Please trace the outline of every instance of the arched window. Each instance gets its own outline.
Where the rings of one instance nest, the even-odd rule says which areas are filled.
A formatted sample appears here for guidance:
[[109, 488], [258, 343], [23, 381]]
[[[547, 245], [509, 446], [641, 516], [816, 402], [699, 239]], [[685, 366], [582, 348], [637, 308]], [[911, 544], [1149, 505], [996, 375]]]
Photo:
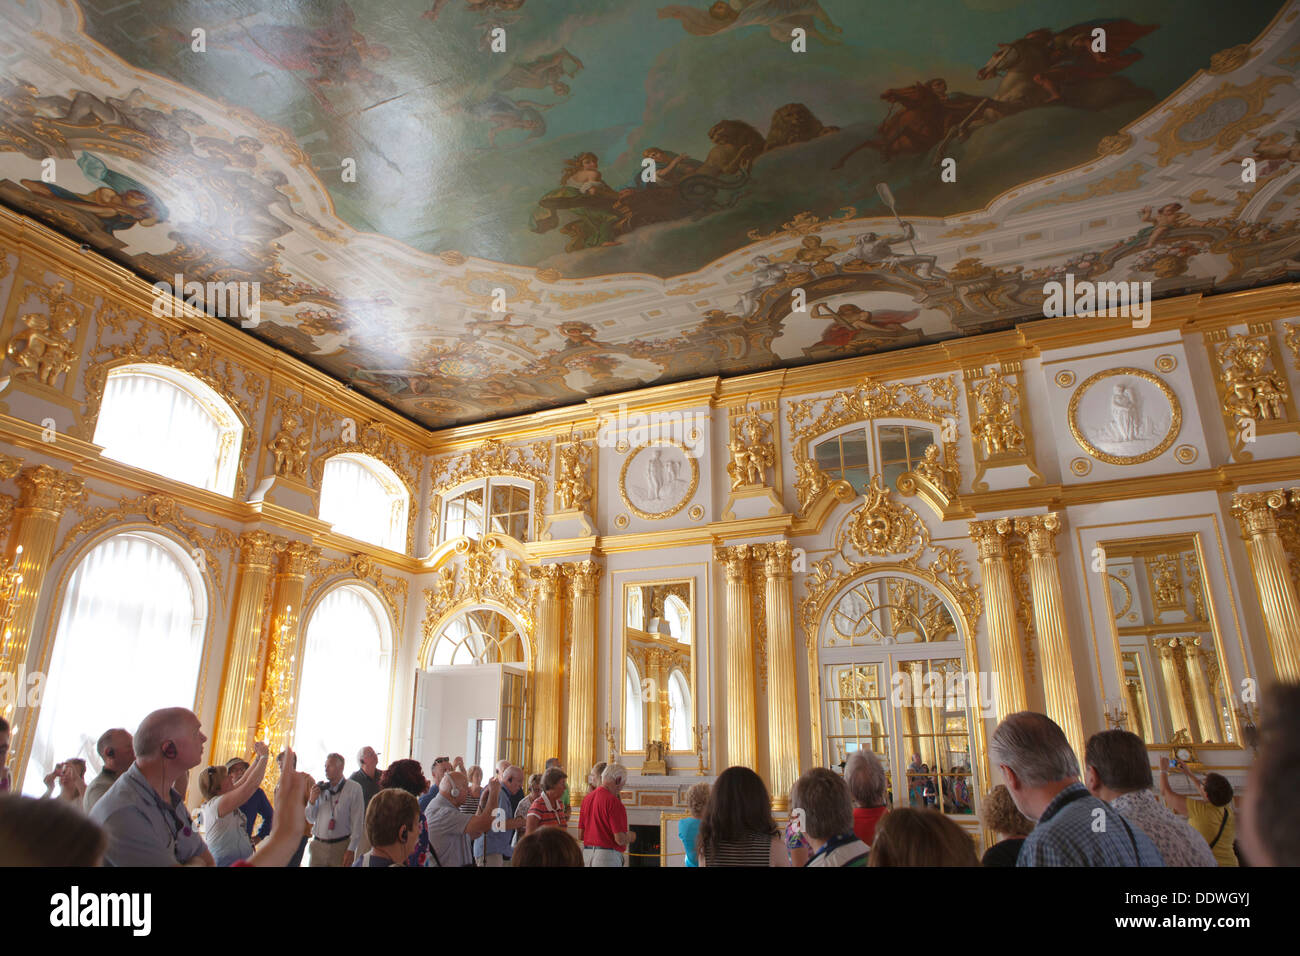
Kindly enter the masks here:
[[93, 441], [104, 448], [104, 456], [157, 474], [226, 495], [234, 494], [243, 425], [228, 403], [205, 383], [183, 372], [163, 365], [121, 365], [108, 373]]
[[646, 623], [644, 617], [644, 600], [641, 586], [630, 586], [627, 590], [627, 602], [626, 625], [640, 630], [644, 630]]
[[466, 611], [452, 618], [442, 629], [425, 658], [422, 666], [505, 663], [525, 661], [523, 638], [511, 620], [499, 612], [488, 608], [479, 608]]
[[632, 656], [626, 658], [625, 683], [624, 751], [638, 751], [644, 748], [644, 703], [642, 699], [640, 673]]
[[870, 477], [868, 454], [868, 435], [864, 426], [830, 437], [812, 447], [812, 456], [820, 471], [834, 479], [847, 480], [857, 491], [864, 491], [869, 487]]
[[479, 539], [487, 532], [510, 535], [520, 541], [529, 541], [531, 529], [532, 488], [528, 483], [505, 478], [489, 478], [461, 488], [444, 502], [442, 528], [439, 540], [443, 541], [463, 535]]
[[690, 706], [691, 692], [684, 673], [679, 669], [674, 669], [669, 675], [670, 738], [669, 749], [673, 751], [693, 751], [692, 741], [693, 727], [689, 724], [692, 711]]
[[819, 637], [828, 763], [838, 763], [856, 749], [872, 749], [885, 766], [895, 806], [933, 807], [949, 814], [973, 814], [972, 794], [976, 789], [971, 742], [972, 721], [992, 710], [995, 689], [988, 675], [970, 673], [954, 612], [946, 597], [926, 582], [902, 574], [876, 573], [860, 579], [838, 597], [822, 624]]
[[322, 520], [333, 524], [335, 532], [405, 553], [409, 500], [408, 492], [396, 473], [384, 463], [368, 455], [346, 453], [332, 456], [325, 464], [322, 473], [319, 515]]
[[355, 769], [355, 755], [362, 746], [371, 746], [383, 754], [390, 701], [392, 632], [388, 616], [370, 589], [346, 583], [326, 593], [308, 619], [293, 744], [299, 756], [299, 767], [315, 775], [322, 774], [324, 757], [332, 751], [344, 755], [350, 772]]
[[671, 636], [678, 641], [689, 645], [691, 641], [690, 611], [685, 601], [676, 595], [668, 595], [664, 601], [664, 615], [669, 625]]
[[183, 549], [164, 536], [144, 531], [127, 531], [109, 538], [91, 549], [76, 566], [64, 592], [30, 760], [25, 777], [24, 791], [38, 795], [43, 792], [43, 777], [60, 761], [76, 756], [86, 759], [93, 777], [101, 763], [94, 746], [100, 734], [117, 726], [133, 732], [147, 713], [168, 706], [193, 706], [201, 660], [208, 601], [198, 569]]
[[926, 449], [935, 442], [934, 429], [913, 425], [881, 425], [878, 430], [881, 457], [880, 468], [883, 486], [887, 489], [895, 489], [897, 478], [905, 472], [912, 471], [923, 459]]

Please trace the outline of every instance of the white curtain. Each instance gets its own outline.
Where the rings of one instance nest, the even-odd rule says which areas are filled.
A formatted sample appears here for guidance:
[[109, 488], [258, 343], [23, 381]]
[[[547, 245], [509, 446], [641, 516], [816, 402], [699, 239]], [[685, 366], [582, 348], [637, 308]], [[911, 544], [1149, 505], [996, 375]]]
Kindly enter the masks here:
[[349, 456], [339, 455], [327, 460], [323, 470], [319, 511], [321, 520], [331, 523], [337, 532], [401, 552], [405, 551], [406, 503], [405, 494], [399, 496], [389, 492], [372, 468]]
[[[366, 592], [354, 586], [343, 585], [329, 592], [317, 606], [308, 621], [293, 743], [302, 769], [317, 779], [323, 778], [325, 755], [336, 751], [345, 757], [348, 776], [356, 769], [356, 754], [362, 746], [370, 746], [383, 755], [390, 697], [390, 630], [386, 616], [379, 612]], [[390, 754], [381, 759], [384, 766], [395, 756]]]
[[104, 730], [120, 726], [133, 733], [144, 716], [157, 708], [194, 705], [204, 630], [203, 595], [198, 608], [191, 578], [170, 550], [149, 536], [127, 532], [108, 539], [88, 553], [72, 574], [63, 600], [32, 753], [24, 781], [24, 792], [38, 795], [44, 791], [43, 777], [59, 762], [78, 755], [88, 760], [88, 781], [102, 766], [94, 745]]
[[203, 404], [174, 384], [153, 375], [125, 373], [108, 377], [93, 442], [104, 447], [104, 456], [196, 486], [226, 494], [233, 493], [234, 469], [224, 469], [227, 487], [218, 487], [222, 452], [222, 428]]

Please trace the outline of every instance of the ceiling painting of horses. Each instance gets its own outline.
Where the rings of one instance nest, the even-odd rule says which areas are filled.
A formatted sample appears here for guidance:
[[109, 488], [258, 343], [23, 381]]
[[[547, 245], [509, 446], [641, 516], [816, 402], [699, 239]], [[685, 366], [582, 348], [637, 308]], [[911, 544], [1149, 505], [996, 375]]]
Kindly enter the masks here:
[[[574, 0], [296, 0], [207, 2], [30, 0], [10, 3], [0, 31], [0, 202], [93, 247], [148, 278], [258, 282], [261, 320], [248, 330], [431, 427], [497, 418], [671, 380], [824, 361], [1002, 328], [1042, 313], [1045, 283], [1062, 276], [1150, 281], [1156, 295], [1242, 288], [1296, 277], [1300, 39], [1296, 4], [939, 0], [921, 6], [838, 0]], [[1243, 182], [1244, 158], [1257, 160], [1257, 176]]]

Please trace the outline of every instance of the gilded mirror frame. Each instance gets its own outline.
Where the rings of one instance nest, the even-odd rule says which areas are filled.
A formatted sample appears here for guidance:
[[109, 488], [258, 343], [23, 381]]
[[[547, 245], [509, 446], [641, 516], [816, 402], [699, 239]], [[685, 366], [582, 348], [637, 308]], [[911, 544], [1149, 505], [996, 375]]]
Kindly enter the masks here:
[[[645, 754], [648, 740], [655, 739], [644, 720], [640, 747], [632, 750], [626, 747], [626, 718], [628, 703], [627, 683], [629, 648], [627, 616], [630, 589], [672, 585], [684, 585], [689, 596], [689, 660], [690, 672], [688, 684], [691, 696], [688, 728], [692, 744], [689, 749], [671, 749], [669, 741], [665, 741], [665, 754], [679, 756], [696, 755], [699, 742], [694, 731], [699, 722], [699, 665], [698, 661], [699, 615], [696, 578], [692, 577], [657, 578], [648, 577], [636, 580], [624, 581], [622, 585], [619, 622], [619, 665], [618, 674], [620, 707], [618, 711], [619, 745], [617, 749], [620, 754]], [[668, 694], [666, 682], [662, 692]], [[657, 686], [654, 693], [661, 693]]]
[[[1116, 686], [1121, 692], [1125, 685], [1123, 654], [1110, 581], [1112, 559], [1161, 552], [1192, 550], [1196, 557], [1196, 568], [1200, 578], [1201, 592], [1219, 666], [1223, 692], [1228, 699], [1236, 701], [1232, 689], [1235, 685], [1230, 673], [1219, 618], [1219, 612], [1210, 581], [1201, 531], [1181, 531], [1131, 538], [1097, 540], [1095, 547], [1100, 548], [1105, 560], [1102, 589], [1107, 613], [1107, 626], [1110, 633]], [[1243, 750], [1240, 716], [1236, 706], [1230, 706], [1228, 716], [1233, 743], [1193, 743], [1198, 750]], [[1143, 741], [1148, 749], [1162, 750], [1178, 744], [1172, 740]], [[1155, 682], [1149, 668], [1142, 668], [1143, 679]], [[1152, 696], [1152, 687], [1143, 684], [1148, 703]], [[1127, 722], [1123, 729], [1133, 729]], [[1155, 722], [1151, 722], [1154, 737]], [[1162, 707], [1167, 705], [1162, 698]]]

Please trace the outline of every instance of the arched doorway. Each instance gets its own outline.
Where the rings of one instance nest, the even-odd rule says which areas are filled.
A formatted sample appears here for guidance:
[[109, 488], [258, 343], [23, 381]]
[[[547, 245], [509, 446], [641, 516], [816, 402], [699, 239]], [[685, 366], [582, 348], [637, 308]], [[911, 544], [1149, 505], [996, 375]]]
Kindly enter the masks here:
[[831, 601], [818, 633], [825, 751], [829, 763], [838, 764], [856, 749], [871, 749], [886, 769], [892, 806], [930, 807], [955, 816], [972, 816], [977, 786], [973, 728], [987, 690], [969, 670], [960, 619], [950, 599], [931, 583], [902, 570], [884, 569], [856, 577]]

